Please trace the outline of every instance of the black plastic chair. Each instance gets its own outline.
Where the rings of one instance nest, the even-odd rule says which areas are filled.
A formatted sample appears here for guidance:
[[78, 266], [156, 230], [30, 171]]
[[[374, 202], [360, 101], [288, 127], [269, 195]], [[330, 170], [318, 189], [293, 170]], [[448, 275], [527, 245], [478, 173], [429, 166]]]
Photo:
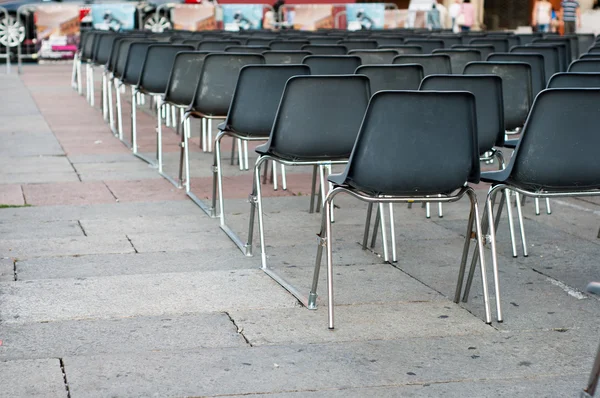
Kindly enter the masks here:
[[[524, 128], [522, 138], [505, 170], [481, 173], [481, 181], [492, 184], [486, 200], [487, 224], [494, 225], [494, 218], [492, 202], [494, 194], [500, 190], [509, 189], [523, 195], [536, 198], [600, 196], [600, 159], [597, 155], [597, 149], [600, 145], [600, 137], [597, 133], [597, 121], [600, 116], [600, 89], [549, 89], [541, 92], [536, 99]], [[498, 262], [496, 244], [495, 228], [489, 228], [489, 232], [496, 289], [498, 321], [502, 321], [502, 317], [498, 275]], [[467, 286], [474, 270], [472, 265]], [[469, 290], [466, 288], [464, 299], [468, 297]]]
[[346, 47], [348, 51], [353, 50], [376, 49], [377, 49], [378, 45], [377, 41], [373, 40], [354, 40], [351, 39], [347, 40], [341, 40], [336, 44]]
[[[332, 203], [335, 197], [343, 192], [369, 204], [369, 211], [375, 203], [383, 217], [386, 204], [429, 201], [454, 202], [467, 195], [471, 203], [463, 255], [458, 270], [457, 296], [462, 292], [466, 261], [471, 239], [475, 237], [480, 258], [486, 323], [491, 323], [486, 270], [483, 249], [483, 237], [477, 206], [477, 200], [474, 190], [465, 183], [469, 182], [478, 183], [480, 174], [475, 109], [475, 98], [468, 92], [384, 91], [375, 94], [369, 104], [348, 164], [342, 174], [330, 175], [329, 180], [334, 186], [325, 199], [323, 216], [312, 287], [309, 296], [308, 308], [316, 308], [317, 290], [324, 245], [327, 251], [327, 260], [329, 329], [334, 329], [333, 270], [333, 241], [331, 218]], [[436, 117], [422, 117], [435, 110]], [[369, 226], [371, 212], [367, 213], [367, 222]], [[437, 150], [432, 149], [432, 142], [436, 143]]]
[[438, 54], [436, 55], [400, 55], [393, 59], [393, 64], [420, 64], [423, 68], [424, 76], [439, 74], [451, 74], [452, 70], [451, 67], [450, 56], [443, 54]]
[[407, 64], [403, 65], [363, 65], [356, 69], [355, 74], [364, 75], [368, 77], [370, 82], [371, 92], [373, 93], [386, 90], [418, 90], [423, 78], [423, 67], [418, 64]]
[[523, 126], [533, 102], [532, 91], [531, 65], [517, 62], [475, 62], [469, 64], [465, 67], [464, 74], [472, 74], [497, 75], [502, 78], [503, 103], [504, 107], [504, 120], [505, 128], [509, 131], [513, 131]]
[[309, 35], [308, 39], [311, 45], [336, 45], [340, 40], [344, 40], [344, 36], [334, 36], [314, 37], [310, 37]]
[[270, 49], [274, 51], [294, 51], [301, 50], [302, 46], [310, 44], [308, 40], [274, 40], [269, 43]]
[[241, 46], [242, 42], [239, 40], [205, 40], [198, 44], [197, 50], [204, 51], [224, 51], [227, 47], [234, 46]]
[[574, 59], [577, 59], [578, 55], [578, 46], [575, 42], [578, 40], [574, 37], [560, 36], [549, 36], [551, 37], [541, 38], [533, 40], [533, 44], [554, 44], [565, 45], [566, 49], [565, 57], [565, 61], [567, 65]]
[[456, 45], [461, 45], [462, 43], [460, 36], [451, 34], [432, 34], [427, 37], [430, 39], [442, 40], [444, 44], [444, 48], [450, 48]]
[[477, 50], [481, 52], [482, 60], [486, 60], [489, 55], [490, 54], [494, 52], [495, 48], [493, 45], [483, 44], [476, 44], [472, 45], [454, 45], [450, 48], [455, 49]]
[[519, 37], [521, 44], [519, 45], [525, 45], [530, 44], [532, 43], [534, 39], [542, 37], [542, 33], [535, 33], [531, 34], [516, 34], [515, 36]]
[[600, 60], [576, 60], [569, 65], [568, 72], [579, 72], [596, 73], [600, 73]]
[[579, 56], [585, 53], [589, 47], [593, 45], [594, 44], [595, 36], [594, 34], [577, 34], [579, 52]]
[[346, 55], [348, 51], [346, 47], [341, 45], [319, 45], [311, 44], [309, 45], [305, 45], [301, 47], [301, 50], [310, 52], [315, 55]]
[[540, 46], [553, 47], [557, 49], [559, 54], [559, 71], [566, 72], [567, 68], [570, 63], [570, 58], [569, 49], [567, 46], [566, 42], [535, 42], [530, 46]]
[[559, 73], [552, 76], [548, 84], [548, 89], [565, 88], [600, 88], [600, 73], [574, 73], [570, 72], [568, 73]]
[[[243, 142], [254, 141], [266, 141], [269, 137], [286, 82], [294, 76], [310, 75], [310, 68], [305, 65], [250, 65], [242, 68], [239, 76], [226, 121], [218, 127], [220, 131], [215, 140], [215, 145], [213, 169], [213, 183], [212, 200], [210, 209], [211, 216], [219, 216], [221, 228], [237, 243], [241, 250], [245, 250], [239, 239], [226, 224], [224, 208], [223, 179], [223, 168], [221, 158], [221, 142], [224, 137], [232, 137]], [[217, 197], [220, 202], [217, 211]]]
[[381, 36], [371, 37], [375, 39], [378, 45], [378, 48], [381, 48], [385, 46], [392, 45], [403, 45], [404, 41], [404, 38], [400, 37], [391, 37]]
[[444, 48], [444, 41], [436, 39], [421, 39], [411, 38], [405, 40], [404, 45], [416, 45], [422, 47], [423, 54], [430, 54], [436, 49], [440, 49]]
[[423, 49], [421, 46], [415, 45], [381, 45], [377, 48], [380, 49], [389, 49], [394, 50], [400, 55], [419, 55], [423, 54]]
[[310, 67], [312, 75], [344, 75], [353, 74], [356, 69], [361, 65], [361, 59], [356, 56], [349, 56], [345, 55], [341, 56], [313, 55], [305, 57], [302, 63]]
[[544, 59], [543, 55], [535, 53], [492, 53], [487, 59], [487, 61], [494, 62], [520, 62], [527, 63], [531, 66], [532, 78], [532, 95], [534, 99], [541, 90], [545, 89], [549, 77], [546, 77]]
[[270, 51], [270, 48], [266, 46], [251, 46], [247, 45], [249, 46], [230, 46], [226, 47], [224, 51], [226, 52], [245, 53], [257, 54], [261, 54], [266, 51]]
[[434, 50], [432, 54], [444, 54], [450, 57], [451, 68], [453, 74], [462, 74], [464, 68], [468, 63], [482, 61], [482, 57], [481, 53], [477, 50], [455, 49], [440, 49], [438, 50]]
[[582, 54], [579, 58], [581, 60], [585, 60], [589, 59], [596, 60], [600, 60], [600, 53], [594, 53], [588, 54], [590, 53], [584, 53], [586, 54]]
[[319, 167], [321, 177], [320, 182], [323, 201], [326, 190], [326, 183], [323, 170], [333, 164], [342, 164], [347, 162], [355, 142], [370, 94], [368, 78], [355, 74], [354, 76], [299, 76], [291, 78], [287, 83], [278, 109], [268, 142], [256, 148], [259, 157], [255, 164], [253, 190], [251, 197], [250, 218], [248, 240], [245, 246], [247, 256], [252, 252], [252, 233], [255, 214], [258, 218], [261, 251], [262, 269], [308, 306], [308, 299], [300, 295], [297, 290], [268, 267], [264, 235], [263, 208], [260, 179], [261, 166], [270, 159], [287, 165], [306, 165]]
[[545, 75], [547, 80], [553, 75], [560, 72], [560, 66], [558, 49], [554, 47], [549, 47], [530, 45], [532, 46], [516, 46], [510, 49], [510, 53], [534, 53], [541, 54], [544, 58], [544, 67]]
[[264, 57], [267, 64], [301, 64], [304, 58], [313, 54], [307, 51], [293, 50], [295, 51], [266, 51], [262, 53], [263, 57]]
[[495, 37], [497, 38], [485, 37], [483, 38], [476, 38], [470, 39], [469, 44], [474, 45], [479, 44], [483, 44], [490, 45], [494, 46], [494, 52], [508, 52], [510, 47], [509, 46], [509, 41], [505, 38]]
[[378, 49], [374, 50], [349, 50], [348, 55], [354, 56], [358, 56], [361, 60], [362, 65], [375, 64], [392, 64], [394, 58], [398, 55], [397, 51], [391, 49], [387, 50], [383, 49]]

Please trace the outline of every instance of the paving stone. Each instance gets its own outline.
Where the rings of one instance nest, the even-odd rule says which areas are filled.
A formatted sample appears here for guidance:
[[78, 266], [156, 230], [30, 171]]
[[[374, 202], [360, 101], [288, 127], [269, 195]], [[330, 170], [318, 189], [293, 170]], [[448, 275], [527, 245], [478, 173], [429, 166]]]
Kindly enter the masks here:
[[103, 220], [99, 219], [89, 220], [84, 219], [80, 221], [88, 236], [121, 234], [146, 234], [146, 233], [163, 235], [167, 233], [174, 233], [179, 234], [189, 232], [195, 232], [208, 231], [217, 232], [218, 229], [213, 221], [207, 218], [205, 214], [199, 210], [191, 214], [174, 216], [151, 215], [132, 217], [124, 217], [120, 219], [112, 220]]
[[241, 347], [248, 346], [226, 313], [208, 313], [206, 314], [185, 314], [174, 317], [164, 316], [121, 318], [106, 320], [90, 320], [82, 319], [70, 321], [38, 323], [20, 325], [4, 324], [1, 336], [4, 342], [0, 348], [0, 360], [31, 358], [61, 358], [65, 356], [84, 356], [117, 353], [144, 353], [157, 350], [163, 352], [203, 348], [230, 347]]
[[255, 258], [245, 257], [239, 251], [216, 249], [207, 249], [198, 251], [184, 252], [155, 252], [143, 253], [83, 255], [64, 257], [43, 257], [17, 261], [17, 271], [19, 280], [75, 278], [83, 278], [103, 276], [170, 273], [179, 272], [228, 270], [257, 268]]
[[48, 359], [28, 360], [0, 361], [0, 373], [2, 376], [2, 387], [0, 390], [0, 397], [12, 398], [15, 397], [57, 397], [64, 398], [68, 397], [64, 382], [59, 360], [55, 358]]
[[50, 238], [26, 239], [8, 239], [0, 240], [0, 252], [15, 258], [21, 259], [44, 256], [62, 256], [107, 253], [129, 253], [135, 251], [124, 235], [118, 236], [86, 237]]
[[23, 138], [23, 135], [26, 135], [28, 140], [33, 137], [29, 134], [42, 134], [51, 136], [52, 133], [48, 125], [42, 115], [36, 114], [37, 115], [17, 116], [12, 116], [9, 118], [2, 118], [3, 122], [0, 126], [0, 135], [3, 139], [7, 136], [11, 136]]
[[[0, 310], [0, 318], [7, 323], [21, 323], [66, 320], [84, 318], [99, 318], [162, 315], [180, 315], [186, 313], [201, 312], [230, 311], [234, 309], [293, 307], [298, 303], [266, 275], [258, 270], [244, 270], [240, 271], [219, 271], [107, 277], [80, 279], [42, 280], [10, 283], [1, 286], [0, 299], [3, 304]], [[247, 299], [240, 301], [237, 295], [242, 292]]]
[[4, 257], [0, 259], [0, 282], [6, 282], [14, 280], [14, 261], [12, 258]]
[[[361, 342], [341, 344], [320, 344], [191, 351], [172, 353], [149, 353], [145, 355], [109, 355], [79, 358], [64, 358], [72, 394], [94, 397], [112, 395], [205, 396], [331, 389], [417, 384], [470, 380], [483, 380], [534, 377], [538, 374], [561, 376], [585, 372], [580, 365], [566, 364], [564, 355], [544, 345], [544, 333], [524, 336], [464, 336], [440, 338]], [[147, 380], [155, 380], [151, 387]]]
[[19, 206], [24, 205], [24, 200], [22, 191], [21, 186], [16, 184], [10, 185], [0, 185], [0, 204]]
[[162, 178], [153, 178], [155, 179], [126, 181], [105, 181], [106, 184], [120, 202], [143, 201], [153, 201], [182, 200], [187, 199], [184, 191], [175, 187], [169, 182]]
[[23, 192], [27, 203], [41, 206], [56, 205], [72, 205], [102, 203], [115, 203], [115, 198], [105, 184], [101, 182], [63, 182], [65, 183], [29, 184], [23, 185]]
[[233, 311], [229, 313], [245, 336], [253, 346], [269, 345], [339, 343], [350, 341], [383, 340], [393, 340], [418, 337], [425, 338], [458, 335], [468, 335], [496, 333], [494, 329], [453, 303], [441, 301], [434, 302], [388, 303], [380, 305], [335, 305], [335, 319], [337, 330], [333, 333], [327, 329], [327, 308], [325, 304], [316, 311], [301, 308], [274, 310]]
[[30, 132], [25, 135], [19, 132], [13, 132], [11, 128], [11, 132], [2, 135], [3, 144], [0, 148], [0, 155], [7, 157], [40, 156], [40, 155], [49, 156], [61, 156], [65, 154], [61, 146], [53, 135], [48, 132]]
[[84, 235], [77, 221], [56, 221], [38, 222], [24, 221], [17, 223], [0, 221], [0, 234], [7, 239], [38, 239], [54, 238], [77, 237], [83, 237]]

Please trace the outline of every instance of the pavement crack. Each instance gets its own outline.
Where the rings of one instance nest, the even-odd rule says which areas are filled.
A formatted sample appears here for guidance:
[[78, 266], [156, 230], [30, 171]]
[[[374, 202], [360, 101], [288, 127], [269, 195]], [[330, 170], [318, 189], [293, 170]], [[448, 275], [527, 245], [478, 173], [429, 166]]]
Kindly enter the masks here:
[[82, 231], [83, 235], [87, 237], [88, 236], [80, 220], [77, 220], [79, 226]]
[[245, 335], [243, 332], [244, 332], [243, 328], [240, 328], [237, 324], [235, 320], [233, 318], [229, 313], [230, 312], [224, 312], [228, 317], [230, 321], [234, 326], [236, 328], [237, 332], [244, 340], [250, 347], [253, 347], [252, 343], [249, 340]]
[[128, 241], [134, 250], [137, 255], [139, 253], [137, 249], [134, 245], [132, 241], [128, 235], [126, 235], [126, 237]]
[[63, 377], [63, 381], [67, 394], [67, 398], [71, 398], [70, 389], [67, 378], [65, 367], [64, 363], [63, 358], [58, 358], [59, 360], [60, 366], [62, 373]]
[[119, 202], [119, 199], [117, 197], [107, 184], [103, 181], [102, 181], [103, 183], [110, 193], [114, 198], [116, 202]]
[[82, 182], [82, 179], [80, 174], [76, 168], [74, 164], [68, 156], [65, 156], [65, 157], [73, 169], [79, 181]]
[[23, 185], [20, 185], [21, 192], [23, 199], [24, 205], [27, 205], [27, 201], [25, 193], [23, 187]]
[[17, 259], [13, 259], [13, 277], [14, 281], [16, 281], [18, 280], [17, 269]]

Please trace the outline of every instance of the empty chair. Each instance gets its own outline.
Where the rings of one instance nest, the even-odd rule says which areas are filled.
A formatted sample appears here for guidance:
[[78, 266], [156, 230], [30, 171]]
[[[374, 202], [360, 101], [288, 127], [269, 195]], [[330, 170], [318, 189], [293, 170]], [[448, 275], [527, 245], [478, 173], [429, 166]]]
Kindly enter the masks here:
[[560, 73], [553, 75], [548, 83], [548, 88], [600, 88], [600, 73], [574, 73], [571, 72], [567, 73]]
[[560, 72], [560, 68], [559, 57], [558, 49], [554, 47], [540, 46], [530, 45], [532, 46], [516, 46], [510, 49], [510, 53], [537, 53], [543, 55], [544, 59], [544, 67], [546, 79], [547, 80], [554, 74]]
[[328, 36], [330, 37], [324, 36], [326, 37], [310, 37], [308, 38], [310, 42], [311, 45], [336, 45], [340, 40], [344, 40], [344, 38], [339, 36]]
[[570, 62], [569, 50], [567, 46], [566, 42], [535, 42], [530, 46], [540, 46], [553, 47], [557, 49], [559, 54], [559, 65], [560, 71], [565, 72]]
[[270, 49], [269, 47], [265, 46], [227, 46], [224, 51], [227, 52], [248, 53], [262, 54], [265, 51], [269, 51]]
[[546, 87], [547, 79], [545, 72], [544, 55], [533, 53], [493, 53], [487, 59], [487, 61], [496, 62], [522, 62], [527, 63], [531, 66], [532, 80], [532, 91], [533, 99], [542, 90]]
[[565, 57], [565, 61], [567, 64], [578, 57], [578, 50], [575, 43], [576, 39], [575, 37], [570, 38], [565, 36], [559, 37], [551, 36], [549, 37], [541, 38], [533, 40], [533, 44], [554, 44], [565, 45], [566, 49]]
[[227, 47], [234, 46], [241, 46], [242, 44], [240, 40], [205, 40], [198, 44], [197, 50], [205, 51], [203, 50], [213, 51], [224, 51]]
[[422, 47], [423, 54], [430, 54], [436, 49], [440, 49], [444, 48], [444, 43], [442, 40], [434, 39], [418, 39], [412, 38], [410, 39], [406, 39], [404, 43], [406, 45], [417, 45]]
[[413, 55], [418, 55], [423, 54], [423, 49], [421, 46], [415, 45], [381, 45], [377, 48], [382, 49], [389, 49], [394, 50], [400, 55], [406, 54], [408, 55], [412, 54]]
[[272, 40], [267, 38], [249, 38], [246, 43], [247, 46], [256, 46], [269, 47], [269, 45]]
[[586, 54], [582, 54], [579, 59], [583, 60], [588, 59], [599, 59], [600, 61], [600, 53], [584, 53]]
[[583, 72], [596, 73], [600, 73], [600, 60], [591, 60], [588, 59], [584, 60], [578, 60], [574, 61], [569, 65], [568, 72]]
[[276, 51], [290, 51], [301, 50], [302, 46], [310, 44], [308, 40], [274, 40], [269, 43], [270, 49]]
[[594, 44], [595, 37], [596, 36], [592, 33], [588, 34], [576, 34], [578, 41], [579, 55], [586, 53], [587, 49]]
[[463, 43], [460, 37], [456, 35], [442, 34], [432, 34], [427, 37], [431, 39], [442, 40], [444, 43], [444, 48], [450, 48], [455, 45], [459, 45]]
[[200, 39], [184, 39], [181, 44], [188, 45], [190, 45], [194, 47], [194, 49], [198, 49], [198, 48], [203, 41]]
[[[494, 225], [492, 198], [498, 190], [509, 189], [529, 197], [540, 198], [589, 196], [600, 196], [600, 159], [597, 155], [597, 149], [600, 145], [600, 136], [597, 132], [597, 122], [599, 117], [600, 89], [549, 89], [541, 92], [536, 99], [524, 128], [521, 140], [506, 168], [500, 171], [482, 173], [481, 181], [492, 184], [486, 200], [487, 219], [490, 226]], [[495, 228], [490, 228], [489, 234], [491, 247], [494, 275], [497, 279], [498, 260]], [[499, 282], [496, 278], [497, 294], [498, 321], [502, 320], [499, 291]], [[468, 296], [467, 288], [464, 297]]]
[[488, 37], [483, 38], [476, 38], [470, 39], [469, 43], [474, 45], [478, 44], [482, 44], [493, 45], [495, 49], [494, 52], [508, 52], [510, 48], [509, 43], [507, 39], [498, 37], [494, 38]]
[[423, 66], [416, 64], [406, 64], [402, 65], [364, 65], [357, 68], [355, 73], [368, 76], [372, 93], [385, 90], [418, 90], [423, 78]]
[[372, 37], [372, 39], [375, 39], [377, 43], [379, 48], [380, 48], [387, 45], [402, 45], [404, 42], [404, 38], [400, 37], [380, 36], [376, 36], [378, 37]]
[[356, 56], [349, 56], [313, 55], [305, 57], [302, 63], [309, 66], [312, 75], [336, 75], [353, 74], [356, 69], [361, 65], [361, 59]]
[[378, 45], [377, 41], [373, 40], [349, 40], [341, 40], [336, 44], [344, 46], [349, 50], [373, 49], [377, 49]]
[[[289, 286], [268, 267], [267, 260], [265, 236], [264, 213], [261, 191], [260, 175], [261, 167], [266, 161], [273, 160], [290, 166], [301, 165], [317, 167], [322, 177], [325, 169], [334, 164], [346, 163], [352, 151], [370, 96], [368, 79], [364, 76], [297, 76], [288, 80], [275, 118], [268, 142], [256, 148], [259, 158], [255, 163], [253, 190], [251, 197], [248, 243], [244, 246], [251, 255], [252, 246], [252, 230], [255, 215], [258, 216], [262, 269], [284, 286]], [[324, 178], [320, 178], [320, 184], [324, 199], [327, 184]], [[304, 297], [297, 297], [307, 306], [309, 301]], [[297, 289], [291, 289], [292, 294], [297, 294]]]
[[267, 64], [301, 64], [304, 58], [313, 54], [307, 51], [294, 50], [296, 51], [266, 51], [262, 53], [263, 57], [264, 57]]
[[[436, 201], [441, 202], [455, 202], [467, 194], [471, 203], [463, 255], [461, 260], [457, 262], [458, 281], [456, 289], [459, 297], [463, 289], [464, 272], [471, 239], [476, 238], [481, 268], [485, 314], [485, 322], [492, 323], [488, 299], [487, 275], [483, 250], [482, 234], [475, 192], [465, 183], [469, 182], [478, 183], [480, 174], [474, 96], [469, 92], [384, 91], [375, 94], [369, 104], [348, 164], [343, 173], [328, 176], [334, 188], [329, 192], [325, 201], [312, 287], [309, 296], [308, 308], [316, 308], [316, 304], [320, 267], [324, 246], [326, 246], [329, 328], [334, 329], [333, 270], [333, 244], [336, 240], [332, 233], [331, 214], [334, 197], [343, 192], [369, 204], [369, 210], [376, 204], [382, 217], [386, 209], [396, 203]], [[434, 109], [436, 117], [422, 117], [431, 114]], [[366, 224], [370, 223], [369, 211]], [[382, 232], [387, 230], [382, 223]]]
[[591, 46], [588, 50], [588, 53], [593, 54], [595, 54], [600, 53], [600, 47], [596, 46], [592, 47]]
[[301, 50], [310, 52], [315, 55], [346, 55], [348, 50], [345, 46], [339, 45], [319, 45], [311, 44], [309, 45], [305, 45], [301, 47]]
[[481, 54], [478, 50], [452, 49], [440, 49], [438, 50], [434, 50], [432, 54], [444, 54], [449, 56], [453, 75], [454, 74], [461, 74], [463, 71], [465, 66], [470, 62], [475, 62], [483, 60]]
[[374, 50], [350, 50], [347, 55], [356, 56], [360, 57], [362, 65], [373, 64], [392, 64], [393, 60], [398, 54], [398, 52], [393, 50], [378, 49]]
[[455, 49], [471, 49], [480, 51], [483, 60], [487, 59], [488, 55], [494, 52], [495, 48], [493, 45], [483, 44], [473, 44], [471, 45], [454, 45], [450, 48]]
[[532, 34], [516, 34], [515, 36], [519, 37], [521, 44], [519, 45], [524, 45], [531, 44], [535, 38], [543, 37], [541, 33], [534, 33]]
[[[282, 94], [287, 81], [293, 76], [310, 75], [310, 68], [305, 65], [249, 65], [241, 69], [230, 109], [224, 123], [219, 126], [220, 132], [215, 140], [215, 146], [213, 170], [213, 194], [211, 206], [211, 212], [213, 216], [219, 215], [221, 227], [226, 231], [230, 231], [226, 225], [224, 207], [223, 180], [223, 171], [221, 157], [221, 141], [226, 135], [241, 140], [246, 143], [250, 141], [264, 141], [268, 139]], [[217, 195], [219, 203], [219, 208], [217, 211]]]
[[434, 55], [400, 55], [395, 58], [393, 62], [395, 64], [420, 64], [423, 68], [424, 76], [435, 74], [451, 74], [452, 68], [451, 70], [450, 56], [443, 54], [438, 54]]
[[509, 131], [513, 131], [523, 126], [529, 112], [532, 102], [532, 91], [531, 66], [525, 63], [511, 62], [475, 62], [469, 64], [465, 67], [464, 74], [483, 74], [487, 75], [491, 74], [500, 76], [502, 79], [503, 103], [504, 107], [504, 122], [505, 128]]

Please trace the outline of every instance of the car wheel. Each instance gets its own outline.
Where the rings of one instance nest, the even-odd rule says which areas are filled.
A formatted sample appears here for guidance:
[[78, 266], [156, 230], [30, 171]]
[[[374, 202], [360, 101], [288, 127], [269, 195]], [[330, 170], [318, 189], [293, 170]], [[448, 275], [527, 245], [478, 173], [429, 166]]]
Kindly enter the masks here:
[[15, 47], [24, 41], [25, 37], [25, 28], [23, 24], [14, 17], [9, 15], [8, 17], [4, 16], [0, 18], [0, 43], [4, 46], [11, 47]]
[[172, 28], [171, 22], [167, 16], [161, 15], [151, 14], [144, 19], [144, 30], [149, 30], [153, 32], [163, 32]]

